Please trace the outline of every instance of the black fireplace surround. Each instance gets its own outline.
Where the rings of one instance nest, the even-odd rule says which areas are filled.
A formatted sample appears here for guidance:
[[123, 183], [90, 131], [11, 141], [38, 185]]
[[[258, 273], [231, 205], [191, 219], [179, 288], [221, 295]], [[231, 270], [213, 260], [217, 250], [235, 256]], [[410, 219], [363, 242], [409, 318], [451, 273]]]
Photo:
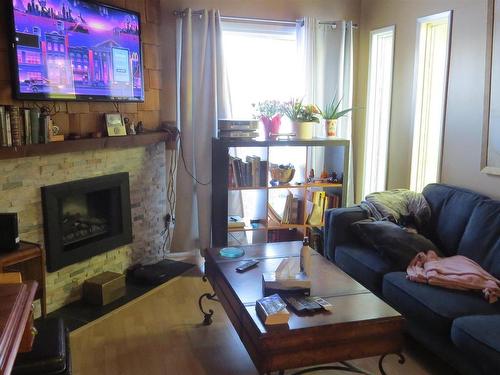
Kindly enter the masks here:
[[129, 182], [129, 173], [119, 173], [42, 187], [42, 200], [44, 223], [45, 244], [47, 252], [47, 271], [53, 272], [73, 263], [79, 262], [118, 247], [132, 242], [132, 233]]

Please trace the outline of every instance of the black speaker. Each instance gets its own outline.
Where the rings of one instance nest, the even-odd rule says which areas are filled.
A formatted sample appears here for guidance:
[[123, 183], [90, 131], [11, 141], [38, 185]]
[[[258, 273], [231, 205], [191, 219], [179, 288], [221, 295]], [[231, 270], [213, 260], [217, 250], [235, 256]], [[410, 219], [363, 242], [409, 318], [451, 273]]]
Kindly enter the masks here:
[[0, 252], [12, 251], [18, 249], [20, 240], [19, 241], [18, 226], [18, 218], [17, 213], [0, 213]]

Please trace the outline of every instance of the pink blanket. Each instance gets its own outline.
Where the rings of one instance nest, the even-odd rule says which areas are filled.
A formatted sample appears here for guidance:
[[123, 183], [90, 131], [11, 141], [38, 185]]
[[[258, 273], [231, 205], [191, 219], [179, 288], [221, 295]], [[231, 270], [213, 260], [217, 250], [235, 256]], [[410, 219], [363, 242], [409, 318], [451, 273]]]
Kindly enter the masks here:
[[412, 281], [434, 285], [452, 289], [465, 290], [481, 290], [487, 300], [491, 303], [495, 303], [500, 295], [500, 281], [484, 270], [479, 264], [468, 258], [460, 255], [443, 258], [438, 257], [434, 251], [430, 250], [427, 253], [421, 252], [416, 255], [407, 268], [407, 278]]

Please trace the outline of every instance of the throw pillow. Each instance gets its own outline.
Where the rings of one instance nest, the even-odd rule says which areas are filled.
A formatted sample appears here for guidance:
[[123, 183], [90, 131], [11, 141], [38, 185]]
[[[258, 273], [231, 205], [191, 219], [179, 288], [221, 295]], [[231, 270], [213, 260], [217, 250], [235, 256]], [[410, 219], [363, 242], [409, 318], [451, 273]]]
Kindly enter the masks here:
[[390, 221], [374, 221], [369, 219], [355, 222], [351, 224], [351, 228], [363, 243], [373, 248], [384, 257], [390, 260], [402, 270], [406, 270], [406, 268], [410, 262], [419, 252], [423, 251], [434, 250], [439, 256], [441, 253], [432, 241], [417, 233], [407, 231], [402, 227]]

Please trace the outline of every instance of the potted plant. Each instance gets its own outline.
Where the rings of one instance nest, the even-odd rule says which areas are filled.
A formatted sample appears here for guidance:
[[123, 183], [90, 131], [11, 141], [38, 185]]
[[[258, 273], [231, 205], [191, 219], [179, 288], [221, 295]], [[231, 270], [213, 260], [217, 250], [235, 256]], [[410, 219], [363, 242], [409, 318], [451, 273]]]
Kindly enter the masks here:
[[282, 110], [281, 112], [282, 106], [280, 102], [276, 100], [266, 100], [253, 105], [257, 111], [256, 118], [260, 119], [263, 124], [264, 128], [265, 138], [268, 139], [271, 135], [275, 135], [279, 134], [281, 124]]
[[324, 122], [325, 130], [327, 137], [337, 137], [337, 120], [347, 114], [353, 110], [353, 108], [351, 108], [339, 111], [339, 108], [341, 104], [341, 99], [337, 100], [336, 94], [331, 103], [326, 106], [324, 110], [320, 111]]
[[311, 104], [309, 105], [304, 105], [301, 99], [292, 99], [291, 101], [287, 102], [283, 105], [283, 113], [292, 121], [292, 130], [296, 135], [297, 138], [306, 139], [311, 139], [313, 136], [314, 125], [319, 122], [318, 114], [321, 113], [316, 106]]

